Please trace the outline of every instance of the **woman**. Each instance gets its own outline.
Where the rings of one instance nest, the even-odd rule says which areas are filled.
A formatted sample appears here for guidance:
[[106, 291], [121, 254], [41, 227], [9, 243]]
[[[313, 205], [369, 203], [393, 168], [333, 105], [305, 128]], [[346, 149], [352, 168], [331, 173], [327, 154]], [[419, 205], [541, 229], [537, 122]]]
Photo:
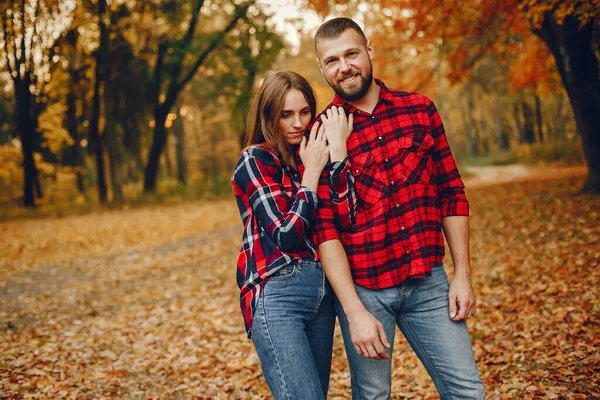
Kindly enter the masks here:
[[[237, 281], [241, 291], [241, 307], [248, 335], [254, 342], [267, 383], [276, 399], [325, 399], [328, 388], [335, 317], [332, 291], [321, 268], [315, 247], [307, 236], [318, 205], [317, 190], [318, 181], [329, 160], [329, 145], [344, 146], [352, 130], [352, 115], [347, 119], [343, 109], [337, 109], [314, 124], [307, 139], [304, 134], [316, 114], [316, 100], [313, 90], [304, 78], [293, 72], [272, 72], [266, 76], [254, 100], [247, 119], [247, 146], [241, 154], [232, 178], [232, 184], [244, 226], [243, 242], [238, 260]], [[354, 198], [347, 158], [340, 160], [332, 158], [329, 168], [333, 190], [341, 197], [334, 206], [343, 216], [340, 221], [348, 221]]]

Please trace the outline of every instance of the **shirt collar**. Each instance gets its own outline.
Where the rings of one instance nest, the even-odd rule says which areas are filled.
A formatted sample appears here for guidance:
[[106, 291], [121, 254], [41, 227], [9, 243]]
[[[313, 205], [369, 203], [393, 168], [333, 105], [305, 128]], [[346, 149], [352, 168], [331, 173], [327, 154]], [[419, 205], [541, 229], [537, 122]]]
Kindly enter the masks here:
[[[389, 104], [393, 104], [393, 97], [390, 91], [384, 83], [375, 77], [374, 81], [380, 88], [378, 103], [381, 102]], [[337, 94], [336, 94], [332, 102], [332, 104], [339, 107], [343, 107], [346, 111], [351, 112], [355, 112], [357, 109]]]

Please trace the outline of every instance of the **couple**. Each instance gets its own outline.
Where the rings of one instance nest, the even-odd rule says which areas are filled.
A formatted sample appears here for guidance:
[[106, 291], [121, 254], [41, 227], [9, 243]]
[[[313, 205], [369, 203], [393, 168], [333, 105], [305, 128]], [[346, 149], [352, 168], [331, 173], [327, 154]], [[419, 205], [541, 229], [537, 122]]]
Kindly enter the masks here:
[[[337, 95], [315, 122], [316, 104], [314, 92], [306, 80], [294, 72], [273, 72], [266, 77], [255, 98], [247, 120], [247, 140], [231, 181], [245, 229], [236, 278], [241, 291], [241, 306], [248, 334], [254, 342], [268, 386], [276, 399], [310, 400], [327, 398], [335, 318], [337, 312], [349, 362], [353, 399], [388, 399], [391, 393], [391, 353], [397, 324], [431, 376], [442, 399], [485, 399], [465, 321], [475, 312], [475, 299], [471, 284], [469, 254], [468, 202], [437, 111], [431, 100], [420, 94], [395, 91], [372, 77], [373, 46], [356, 23], [346, 17], [327, 21], [316, 31], [315, 47], [321, 72]], [[443, 267], [444, 246], [442, 228], [455, 265], [455, 276], [450, 286]]]

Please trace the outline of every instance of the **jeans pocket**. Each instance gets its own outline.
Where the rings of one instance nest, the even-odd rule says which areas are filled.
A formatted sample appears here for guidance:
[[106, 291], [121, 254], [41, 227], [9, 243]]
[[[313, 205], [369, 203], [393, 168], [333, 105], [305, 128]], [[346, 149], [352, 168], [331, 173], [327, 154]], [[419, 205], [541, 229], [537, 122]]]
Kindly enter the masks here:
[[297, 262], [294, 262], [294, 263], [286, 265], [281, 268], [272, 275], [271, 275], [269, 279], [275, 281], [279, 281], [286, 280], [297, 274], [299, 270], [299, 266]]

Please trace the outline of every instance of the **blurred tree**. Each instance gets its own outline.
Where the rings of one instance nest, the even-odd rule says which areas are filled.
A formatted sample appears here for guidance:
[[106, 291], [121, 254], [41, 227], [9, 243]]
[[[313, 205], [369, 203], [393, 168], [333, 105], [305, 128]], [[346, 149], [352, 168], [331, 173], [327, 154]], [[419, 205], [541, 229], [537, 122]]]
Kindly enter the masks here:
[[[179, 94], [186, 85], [194, 76], [199, 67], [205, 63], [208, 57], [236, 25], [239, 19], [245, 18], [247, 10], [254, 1], [245, 1], [240, 4], [228, 3], [231, 12], [229, 19], [222, 28], [211, 33], [197, 35], [198, 22], [202, 16], [201, 10], [205, 0], [193, 0], [189, 2], [180, 2], [173, 0], [163, 3], [166, 7], [170, 6], [174, 8], [169, 18], [176, 18], [172, 25], [176, 27], [185, 26], [185, 32], [178, 34], [175, 28], [159, 39], [158, 52], [154, 66], [152, 96], [154, 103], [154, 134], [148, 157], [144, 180], [144, 192], [153, 192], [155, 188], [160, 156], [165, 148], [167, 133], [165, 125], [168, 115], [175, 103]], [[182, 21], [182, 16], [189, 16], [187, 22]]]
[[284, 48], [283, 39], [269, 26], [268, 16], [256, 8], [250, 17], [237, 27], [224, 43], [224, 50], [214, 57], [209, 65], [215, 72], [217, 87], [222, 88], [222, 93], [226, 98], [231, 117], [230, 125], [234, 131], [239, 133], [241, 143], [245, 128], [245, 122], [254, 92], [255, 81], [259, 75], [271, 68]]
[[66, 110], [65, 121], [66, 127], [73, 141], [72, 145], [68, 147], [67, 154], [67, 164], [73, 167], [76, 177], [76, 183], [80, 193], [85, 193], [84, 179], [84, 156], [81, 144], [83, 136], [79, 127], [80, 123], [78, 108], [81, 108], [80, 104], [82, 92], [80, 89], [81, 84], [84, 78], [84, 70], [89, 67], [84, 61], [84, 55], [78, 43], [79, 34], [76, 28], [72, 28], [67, 32], [63, 54], [67, 60], [67, 72], [69, 77], [68, 84], [68, 92], [66, 96], [67, 112]]
[[[105, 124], [103, 134], [107, 139], [111, 169], [111, 179], [125, 182], [135, 179], [143, 167], [142, 150], [145, 144], [144, 140], [149, 128], [147, 121], [152, 115], [152, 101], [147, 89], [151, 80], [149, 62], [150, 56], [143, 52], [153, 55], [142, 33], [146, 28], [140, 20], [139, 10], [132, 6], [131, 8], [124, 4], [111, 3], [113, 6], [106, 10], [109, 15], [107, 57], [109, 61], [106, 66], [106, 79], [103, 97]], [[124, 162], [127, 167], [122, 171]], [[119, 176], [112, 177], [116, 172]]]
[[185, 185], [187, 181], [187, 171], [185, 155], [184, 151], [185, 149], [185, 127], [183, 122], [183, 118], [185, 115], [187, 110], [184, 108], [182, 113], [182, 107], [178, 106], [177, 108], [179, 116], [173, 121], [172, 126], [174, 134], [176, 141], [176, 149], [177, 171], [177, 180], [183, 185]]
[[99, 45], [94, 54], [95, 62], [92, 111], [91, 115], [89, 132], [90, 142], [90, 146], [93, 150], [96, 162], [96, 183], [98, 191], [98, 196], [100, 203], [104, 204], [107, 200], [107, 187], [105, 175], [104, 158], [104, 139], [100, 132], [101, 106], [102, 106], [101, 89], [106, 77], [108, 45], [108, 31], [106, 25], [106, 0], [97, 0], [96, 7], [96, 19], [99, 31]]
[[11, 76], [15, 102], [16, 126], [23, 157], [23, 203], [25, 207], [36, 207], [35, 198], [43, 195], [33, 152], [39, 149], [41, 139], [37, 133], [39, 115], [45, 106], [41, 96], [51, 77], [51, 66], [54, 61], [55, 51], [64, 33], [72, 5], [67, 2], [21, 0], [0, 3], [0, 19], [2, 44], [4, 61], [3, 66]]

